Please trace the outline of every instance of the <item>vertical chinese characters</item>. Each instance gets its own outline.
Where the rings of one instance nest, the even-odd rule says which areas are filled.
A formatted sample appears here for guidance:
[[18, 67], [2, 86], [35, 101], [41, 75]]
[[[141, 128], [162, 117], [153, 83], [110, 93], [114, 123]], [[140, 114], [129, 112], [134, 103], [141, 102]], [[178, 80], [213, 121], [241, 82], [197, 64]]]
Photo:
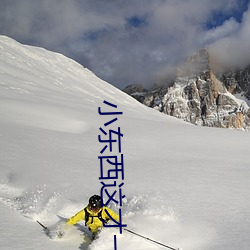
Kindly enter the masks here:
[[[122, 153], [121, 141], [123, 137], [120, 126], [115, 130], [110, 128], [110, 125], [115, 123], [118, 119], [116, 116], [124, 114], [123, 113], [112, 109], [117, 109], [117, 105], [104, 101], [105, 106], [101, 108], [100, 106], [98, 109], [98, 114], [108, 118], [109, 121], [105, 120], [104, 127], [99, 128], [101, 134], [98, 135], [98, 141], [102, 144], [102, 148], [98, 157], [100, 164], [100, 175], [99, 179], [102, 186], [100, 192], [103, 201], [104, 195], [107, 200], [105, 205], [108, 206], [112, 202], [119, 206], [119, 221], [115, 220], [108, 212], [106, 208], [104, 210], [110, 219], [114, 223], [106, 225], [103, 220], [103, 227], [120, 227], [120, 235], [122, 232], [122, 228], [127, 226], [126, 224], [122, 224], [121, 207], [122, 209], [122, 201], [125, 197], [122, 192], [122, 188], [124, 184], [124, 157]], [[115, 250], [116, 250], [116, 235], [114, 235], [114, 240]], [[114, 151], [116, 153], [114, 156]]]

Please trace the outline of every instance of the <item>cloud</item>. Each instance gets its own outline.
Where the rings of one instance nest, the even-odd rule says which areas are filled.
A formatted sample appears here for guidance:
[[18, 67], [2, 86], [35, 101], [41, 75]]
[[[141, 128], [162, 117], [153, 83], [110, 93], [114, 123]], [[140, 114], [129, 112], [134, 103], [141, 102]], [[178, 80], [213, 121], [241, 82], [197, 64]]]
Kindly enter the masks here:
[[203, 44], [210, 44], [214, 42], [218, 41], [226, 37], [230, 36], [238, 31], [240, 27], [240, 25], [233, 17], [228, 20], [224, 21], [224, 23], [220, 26], [216, 26], [218, 27], [208, 30], [204, 31], [204, 32], [200, 39], [200, 43]]
[[[142, 83], [147, 87], [157, 81], [162, 81], [170, 70], [183, 59], [199, 49], [212, 44], [214, 51], [220, 52], [225, 45], [230, 48], [239, 43], [244, 44], [243, 49], [248, 47], [244, 43], [245, 39], [249, 40], [248, 15], [246, 11], [242, 22], [232, 16], [241, 7], [238, 0], [209, 0], [182, 0], [178, 1], [172, 0], [130, 0], [126, 1], [120, 0], [74, 0], [70, 1], [64, 0], [51, 0], [37, 1], [29, 0], [15, 1], [1, 0], [0, 5], [0, 33], [10, 36], [21, 42], [41, 46], [51, 50], [60, 52], [78, 61], [102, 78], [121, 88], [131, 83]], [[220, 24], [213, 20], [219, 13], [226, 19]], [[214, 29], [208, 29], [206, 24], [214, 22]], [[233, 34], [238, 34], [235, 38]]]
[[[239, 26], [235, 29], [232, 29], [232, 31], [220, 39], [215, 40], [214, 42], [210, 44], [210, 50], [213, 54], [218, 64], [222, 64], [226, 67], [244, 67], [250, 64], [250, 57], [249, 53], [250, 49], [250, 9], [243, 14], [242, 22], [237, 24]], [[225, 24], [219, 29], [227, 29], [227, 24]]]

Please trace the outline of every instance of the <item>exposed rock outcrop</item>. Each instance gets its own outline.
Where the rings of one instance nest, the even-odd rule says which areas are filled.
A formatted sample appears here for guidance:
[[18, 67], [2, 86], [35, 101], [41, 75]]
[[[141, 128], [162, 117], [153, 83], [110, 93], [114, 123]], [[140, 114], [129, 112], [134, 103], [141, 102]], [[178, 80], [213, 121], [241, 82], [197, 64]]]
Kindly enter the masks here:
[[177, 69], [177, 76], [174, 82], [170, 87], [168, 86], [155, 87], [148, 91], [144, 90], [142, 86], [136, 89], [136, 92], [129, 93], [144, 104], [166, 114], [182, 119], [193, 124], [213, 127], [217, 127], [241, 129], [248, 129], [250, 126], [250, 113], [249, 108], [246, 102], [235, 97], [233, 94], [237, 93], [241, 93], [248, 97], [250, 92], [249, 89], [249, 70], [245, 71], [229, 72], [218, 75], [215, 75], [210, 66], [209, 52], [205, 48], [189, 58]]

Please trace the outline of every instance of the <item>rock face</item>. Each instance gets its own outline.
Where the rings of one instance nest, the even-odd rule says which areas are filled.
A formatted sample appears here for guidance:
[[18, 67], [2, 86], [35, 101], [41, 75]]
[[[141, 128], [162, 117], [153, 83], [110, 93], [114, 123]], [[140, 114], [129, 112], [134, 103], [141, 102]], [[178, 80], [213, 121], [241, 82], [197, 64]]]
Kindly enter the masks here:
[[221, 74], [218, 74], [218, 79], [224, 83], [229, 92], [234, 94], [241, 93], [249, 100], [250, 100], [250, 66], [249, 66], [244, 69], [228, 70], [228, 71]]
[[143, 85], [139, 84], [132, 84], [128, 86], [124, 89], [122, 90], [126, 93], [132, 96], [137, 100], [138, 100], [138, 101], [143, 103], [144, 99], [144, 95], [145, 95], [147, 91], [148, 90], [144, 89]]
[[[208, 50], [203, 49], [196, 54], [188, 58], [177, 70], [177, 76], [174, 82], [170, 87], [168, 86], [155, 87], [147, 91], [141, 87], [129, 93], [139, 101], [148, 106], [156, 109], [168, 115], [174, 116], [181, 119], [194, 124], [213, 127], [217, 127], [241, 129], [248, 129], [250, 126], [250, 110], [246, 102], [235, 97], [233, 94], [240, 93], [248, 97], [250, 96], [249, 85], [250, 67], [246, 70], [231, 72], [215, 75], [211, 69]], [[132, 84], [129, 89], [133, 89]]]

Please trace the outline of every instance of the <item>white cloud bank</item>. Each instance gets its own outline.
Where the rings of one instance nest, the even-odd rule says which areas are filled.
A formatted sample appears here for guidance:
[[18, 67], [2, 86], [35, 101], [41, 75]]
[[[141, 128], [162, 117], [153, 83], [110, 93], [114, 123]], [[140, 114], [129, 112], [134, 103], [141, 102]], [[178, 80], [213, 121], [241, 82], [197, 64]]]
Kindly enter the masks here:
[[[136, 0], [124, 1], [119, 0], [115, 1], [88, 0], [84, 1], [75, 0], [71, 1], [61, 0], [33, 1], [29, 0], [19, 1], [4, 1], [0, 2], [0, 33], [10, 36], [22, 42], [38, 45], [53, 50], [61, 52], [75, 59], [104, 79], [121, 88], [130, 83], [142, 83], [148, 85], [165, 75], [165, 70], [177, 64], [182, 59], [201, 48], [211, 45], [220, 58], [227, 62], [237, 57], [244, 63], [248, 61], [247, 51], [249, 51], [248, 41], [250, 37], [249, 12], [246, 7], [246, 1], [228, 0], [198, 1], [194, 0], [176, 1], [170, 0], [140, 1]], [[214, 23], [214, 28], [207, 29], [208, 23]], [[244, 17], [240, 18], [244, 11]], [[221, 18], [223, 22], [219, 23]]]

